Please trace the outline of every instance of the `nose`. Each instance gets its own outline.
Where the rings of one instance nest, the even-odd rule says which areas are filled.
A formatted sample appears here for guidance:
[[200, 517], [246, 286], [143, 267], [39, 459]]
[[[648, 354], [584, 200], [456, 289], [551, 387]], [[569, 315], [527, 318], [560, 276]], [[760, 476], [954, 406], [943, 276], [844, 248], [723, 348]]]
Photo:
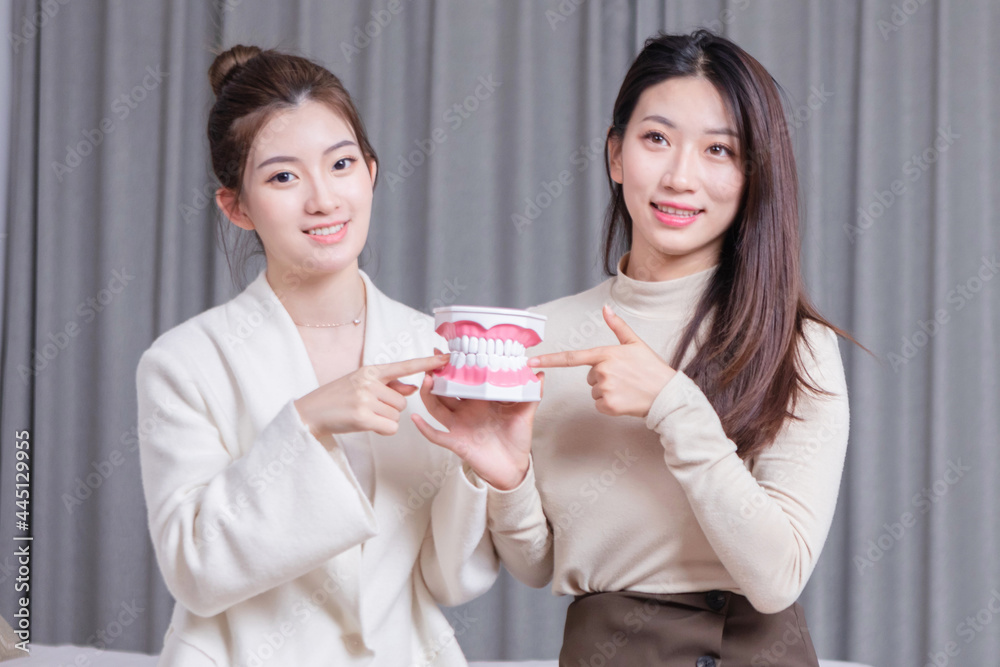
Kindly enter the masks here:
[[305, 203], [306, 212], [310, 214], [325, 215], [336, 209], [340, 200], [334, 185], [321, 178], [313, 178], [310, 190]]
[[691, 191], [696, 178], [695, 169], [695, 157], [692, 153], [692, 149], [682, 146], [679, 150], [671, 151], [661, 179], [661, 185], [671, 190], [679, 192]]

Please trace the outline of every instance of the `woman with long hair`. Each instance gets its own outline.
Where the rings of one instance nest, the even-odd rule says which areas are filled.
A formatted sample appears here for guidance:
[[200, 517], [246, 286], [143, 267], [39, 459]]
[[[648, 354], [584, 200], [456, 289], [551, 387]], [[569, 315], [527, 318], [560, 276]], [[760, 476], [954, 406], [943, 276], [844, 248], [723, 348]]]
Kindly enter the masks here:
[[[847, 444], [848, 400], [836, 329], [809, 304], [800, 275], [796, 167], [778, 89], [765, 68], [733, 42], [704, 30], [688, 35], [662, 35], [648, 40], [623, 80], [606, 140], [606, 165], [611, 191], [604, 256], [610, 278], [592, 289], [536, 308], [548, 318], [545, 338], [530, 366], [549, 369], [529, 451], [512, 463], [537, 488], [544, 514], [496, 542], [504, 562], [522, 581], [576, 597], [568, 611], [560, 663], [564, 665], [817, 665], [816, 656], [798, 599], [816, 563], [832, 521]], [[426, 392], [425, 403], [451, 433], [424, 432], [444, 446], [454, 445], [473, 424], [459, 405], [447, 410]], [[531, 490], [517, 490], [526, 505]]]
[[489, 488], [499, 491], [517, 484], [485, 459], [468, 469], [462, 458], [424, 441], [406, 416], [426, 412], [406, 380], [444, 365], [448, 355], [429, 356], [442, 340], [433, 333], [433, 319], [386, 297], [359, 268], [358, 258], [367, 240], [378, 161], [351, 98], [334, 74], [307, 59], [238, 45], [217, 57], [209, 72], [216, 99], [208, 118], [208, 136], [220, 210], [262, 248], [267, 266], [240, 295], [167, 331], [142, 355], [137, 372], [142, 475], [153, 545], [166, 585], [177, 601], [159, 664], [167, 666], [282, 665], [465, 665], [465, 659], [438, 604], [457, 605], [487, 590], [499, 573], [486, 515]]

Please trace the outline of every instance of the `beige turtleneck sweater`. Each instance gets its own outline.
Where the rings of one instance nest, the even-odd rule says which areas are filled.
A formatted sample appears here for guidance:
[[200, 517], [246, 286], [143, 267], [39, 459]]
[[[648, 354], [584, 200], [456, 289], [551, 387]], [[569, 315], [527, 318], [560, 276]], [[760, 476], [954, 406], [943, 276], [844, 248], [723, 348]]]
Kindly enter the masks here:
[[[531, 470], [524, 484], [509, 492], [490, 491], [489, 504], [495, 544], [507, 568], [523, 582], [542, 587], [550, 578], [556, 595], [628, 590], [652, 593], [677, 593], [722, 589], [744, 594], [759, 612], [775, 613], [796, 601], [816, 563], [832, 521], [846, 449], [849, 417], [846, 385], [836, 336], [831, 330], [811, 322], [805, 326], [808, 345], [801, 356], [805, 372], [830, 396], [802, 395], [795, 410], [801, 421], [787, 422], [773, 445], [750, 461], [741, 460], [704, 393], [681, 371], [658, 394], [646, 419], [598, 414], [586, 380], [589, 367], [547, 369], [543, 398], [536, 417]], [[600, 312], [606, 302], [668, 363], [714, 268], [682, 278], [663, 282], [639, 282], [620, 273], [590, 290], [537, 307], [535, 311], [548, 317], [544, 342], [532, 350], [535, 354], [618, 344]], [[690, 346], [682, 367], [694, 354]]]

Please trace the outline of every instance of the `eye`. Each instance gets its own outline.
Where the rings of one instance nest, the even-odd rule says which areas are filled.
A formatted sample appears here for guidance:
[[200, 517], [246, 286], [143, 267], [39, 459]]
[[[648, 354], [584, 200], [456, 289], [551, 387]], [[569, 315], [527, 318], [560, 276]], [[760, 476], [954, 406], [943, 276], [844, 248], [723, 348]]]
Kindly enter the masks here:
[[273, 176], [269, 178], [267, 182], [274, 182], [284, 184], [291, 182], [295, 177], [291, 172], [286, 171], [282, 171], [277, 173]]
[[727, 146], [720, 144], [714, 144], [708, 148], [708, 152], [712, 155], [718, 157], [732, 157], [736, 154], [732, 149]]
[[334, 171], [344, 170], [350, 167], [357, 159], [353, 157], [345, 157], [336, 161], [333, 166]]
[[668, 145], [667, 139], [665, 138], [663, 134], [655, 130], [651, 130], [644, 134], [643, 138], [657, 145]]

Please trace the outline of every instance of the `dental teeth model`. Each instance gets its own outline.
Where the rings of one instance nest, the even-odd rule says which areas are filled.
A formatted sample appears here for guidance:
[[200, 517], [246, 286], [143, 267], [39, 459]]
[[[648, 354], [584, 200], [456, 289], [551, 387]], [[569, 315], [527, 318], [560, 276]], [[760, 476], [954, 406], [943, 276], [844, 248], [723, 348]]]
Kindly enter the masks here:
[[546, 318], [523, 310], [466, 306], [434, 308], [436, 332], [447, 340], [451, 357], [449, 363], [435, 373], [432, 393], [450, 397], [486, 400], [523, 402], [540, 400], [540, 381], [527, 363], [526, 349], [541, 343]]

